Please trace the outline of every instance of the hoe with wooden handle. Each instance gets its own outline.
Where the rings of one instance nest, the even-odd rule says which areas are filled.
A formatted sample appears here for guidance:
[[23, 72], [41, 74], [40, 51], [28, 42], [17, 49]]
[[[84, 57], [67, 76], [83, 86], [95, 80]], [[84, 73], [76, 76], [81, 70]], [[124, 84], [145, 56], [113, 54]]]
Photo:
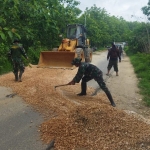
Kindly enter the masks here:
[[55, 89], [58, 87], [70, 85], [68, 84], [61, 84], [63, 85], [59, 85], [55, 86]]

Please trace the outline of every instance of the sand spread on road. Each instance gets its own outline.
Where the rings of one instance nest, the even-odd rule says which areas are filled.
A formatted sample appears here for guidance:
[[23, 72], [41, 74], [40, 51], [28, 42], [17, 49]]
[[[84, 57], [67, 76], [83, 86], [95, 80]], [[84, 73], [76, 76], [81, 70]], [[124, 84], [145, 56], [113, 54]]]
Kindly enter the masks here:
[[15, 82], [13, 73], [10, 73], [0, 76], [0, 86], [4, 86], [12, 88], [13, 92], [16, 93], [23, 98], [24, 101], [30, 105], [36, 110], [45, 116], [45, 122], [38, 128], [41, 133], [41, 140], [46, 143], [48, 143], [55, 138], [55, 149], [58, 150], [86, 150], [129, 150], [146, 150], [150, 149], [150, 125], [140, 120], [135, 117], [130, 115], [123, 111], [112, 107], [109, 102], [107, 98], [103, 92], [98, 93], [96, 96], [90, 96], [95, 90], [89, 87], [87, 91], [88, 95], [80, 97], [75, 94], [80, 93], [80, 84], [73, 85], [69, 86], [54, 88], [54, 86], [61, 84], [65, 84], [72, 80], [77, 71], [77, 68], [73, 70], [61, 69], [39, 68], [38, 69], [36, 65], [32, 65], [32, 68], [26, 66], [25, 72], [23, 75], [23, 82]]

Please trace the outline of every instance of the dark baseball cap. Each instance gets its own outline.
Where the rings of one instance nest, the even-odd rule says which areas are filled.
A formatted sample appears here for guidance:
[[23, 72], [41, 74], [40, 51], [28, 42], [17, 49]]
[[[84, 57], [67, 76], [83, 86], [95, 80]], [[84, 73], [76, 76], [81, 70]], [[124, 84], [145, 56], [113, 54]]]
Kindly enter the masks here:
[[73, 59], [71, 64], [74, 65], [76, 64], [80, 64], [82, 59], [80, 58], [75, 58]]

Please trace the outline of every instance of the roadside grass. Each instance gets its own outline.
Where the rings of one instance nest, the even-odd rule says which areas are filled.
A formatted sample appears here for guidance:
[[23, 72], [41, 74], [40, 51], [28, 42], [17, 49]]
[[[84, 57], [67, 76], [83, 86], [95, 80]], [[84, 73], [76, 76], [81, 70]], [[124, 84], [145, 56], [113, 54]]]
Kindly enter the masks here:
[[143, 96], [143, 100], [146, 102], [147, 106], [150, 106], [150, 54], [143, 53], [139, 53], [135, 54], [131, 53], [128, 49], [126, 52], [129, 57], [134, 68], [134, 70], [139, 80], [138, 86], [140, 89], [140, 94], [144, 95]]

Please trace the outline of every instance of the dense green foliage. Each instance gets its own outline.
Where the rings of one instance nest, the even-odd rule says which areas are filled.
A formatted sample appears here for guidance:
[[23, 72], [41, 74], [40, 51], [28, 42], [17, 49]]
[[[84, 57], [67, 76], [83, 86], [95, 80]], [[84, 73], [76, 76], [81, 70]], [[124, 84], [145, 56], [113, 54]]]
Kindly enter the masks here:
[[142, 23], [134, 22], [132, 25], [133, 29], [132, 32], [129, 37], [128, 42], [129, 48], [131, 51], [135, 53], [139, 52], [150, 53], [150, 37], [149, 39], [150, 33], [150, 24], [148, 23]]
[[2, 73], [11, 68], [10, 64], [7, 64], [6, 59], [7, 61], [7, 52], [9, 49], [10, 44], [12, 44], [13, 39], [17, 37], [22, 40], [21, 41], [28, 54], [29, 57], [32, 63], [37, 64], [39, 58], [39, 54], [41, 50], [48, 50], [59, 45], [60, 43], [59, 35], [66, 26], [66, 24], [72, 23], [76, 23], [77, 16], [82, 12], [76, 7], [80, 2], [73, 0], [38, 0], [40, 1], [32, 0], [21, 0], [23, 1], [15, 0], [6, 0], [4, 1], [0, 0], [0, 8], [1, 6], [0, 13], [0, 52], [1, 60], [0, 58], [1, 63], [0, 68], [1, 68], [0, 73]]
[[105, 9], [97, 8], [96, 5], [95, 5], [90, 8], [91, 9], [86, 9], [86, 12], [78, 19], [79, 23], [84, 24], [85, 20], [85, 15], [86, 17], [86, 23], [87, 33], [91, 41], [91, 45], [93, 45], [97, 47], [102, 47], [109, 45], [114, 41], [127, 41], [128, 39], [128, 35], [131, 31], [127, 23], [123, 18], [119, 18], [119, 19], [113, 16], [112, 17], [108, 14], [107, 13]]
[[[148, 86], [149, 80], [149, 67], [150, 40], [149, 36], [150, 26], [149, 22], [131, 22], [125, 21], [122, 17], [118, 18], [107, 13], [105, 9], [99, 8], [95, 5], [91, 6], [91, 8], [87, 8], [83, 13], [78, 7], [79, 1], [73, 0], [21, 0], [23, 1], [15, 0], [0, 0], [0, 74], [8, 72], [12, 69], [11, 62], [7, 57], [7, 53], [12, 42], [14, 38], [18, 37], [26, 50], [32, 64], [37, 64], [39, 59], [40, 51], [45, 50], [50, 50], [54, 47], [59, 46], [61, 39], [59, 38], [59, 34], [63, 34], [63, 38], [66, 35], [65, 30], [67, 24], [80, 23], [85, 25], [87, 29], [87, 35], [90, 40], [91, 46], [95, 46], [100, 49], [100, 48], [108, 46], [113, 42], [127, 42], [129, 47], [127, 53], [131, 55], [131, 60], [135, 68], [135, 72], [137, 73], [139, 78], [141, 78], [139, 86], [143, 89], [145, 89], [141, 91], [148, 97], [144, 99], [150, 103], [149, 94]], [[150, 21], [150, 0], [147, 6], [142, 8], [143, 14], [145, 14]]]

